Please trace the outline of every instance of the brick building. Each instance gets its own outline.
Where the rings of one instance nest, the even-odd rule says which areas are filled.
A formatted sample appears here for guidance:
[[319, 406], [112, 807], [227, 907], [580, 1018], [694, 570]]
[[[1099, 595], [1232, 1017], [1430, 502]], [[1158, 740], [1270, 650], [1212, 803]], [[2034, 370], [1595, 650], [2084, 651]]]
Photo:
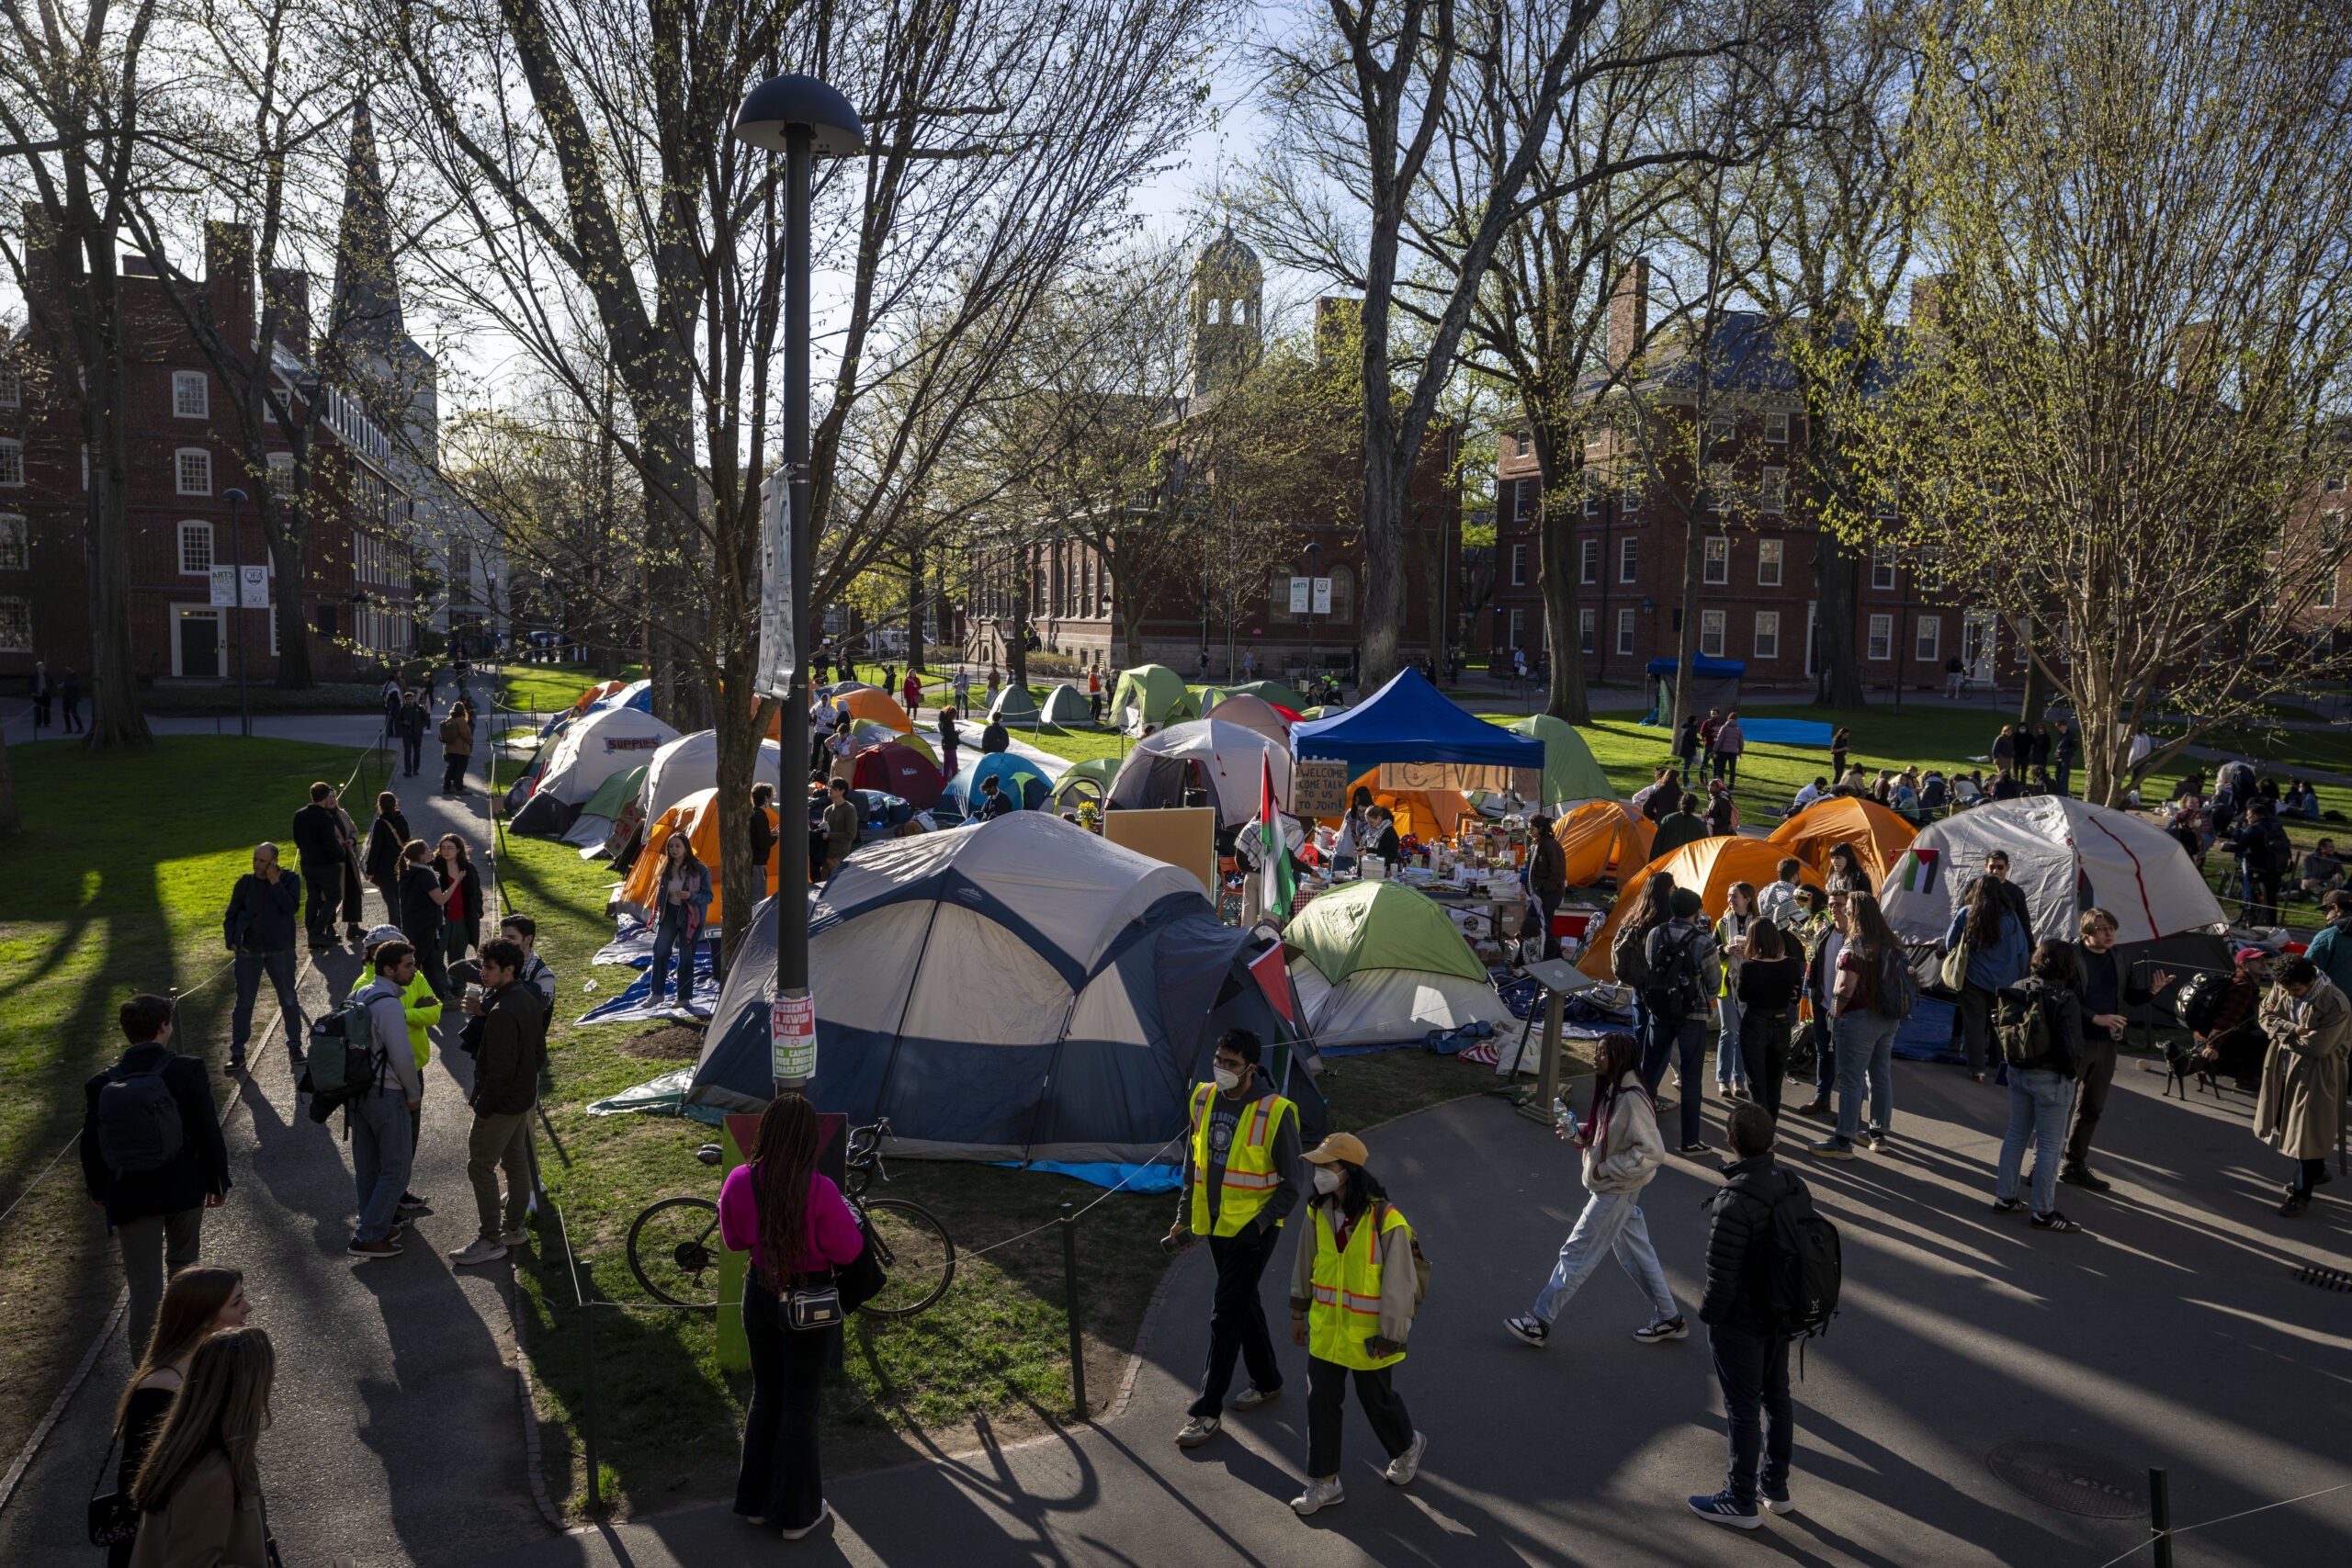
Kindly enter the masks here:
[[[398, 446], [356, 389], [317, 384], [307, 278], [284, 273], [277, 285], [298, 305], [267, 349], [279, 389], [315, 428], [310, 547], [300, 582], [280, 582], [251, 502], [233, 508], [223, 491], [286, 482], [294, 458], [288, 448], [246, 452], [223, 384], [172, 305], [150, 259], [128, 254], [122, 263], [132, 633], [135, 670], [141, 682], [214, 682], [234, 677], [232, 632], [241, 629], [249, 676], [265, 681], [276, 674], [277, 628], [275, 612], [212, 605], [211, 570], [237, 563], [266, 569], [271, 602], [296, 596], [318, 679], [365, 679], [415, 647], [417, 611], [412, 547], [413, 498], [395, 462]], [[43, 660], [53, 675], [89, 668], [85, 544], [89, 491], [72, 369], [40, 365], [41, 339], [28, 328], [0, 355], [0, 678], [20, 677]], [[259, 315], [249, 232], [218, 223], [209, 229], [201, 288], [232, 342], [255, 344]], [[35, 294], [58, 288], [37, 251], [28, 280]], [[352, 288], [354, 257], [338, 261], [338, 297]]]

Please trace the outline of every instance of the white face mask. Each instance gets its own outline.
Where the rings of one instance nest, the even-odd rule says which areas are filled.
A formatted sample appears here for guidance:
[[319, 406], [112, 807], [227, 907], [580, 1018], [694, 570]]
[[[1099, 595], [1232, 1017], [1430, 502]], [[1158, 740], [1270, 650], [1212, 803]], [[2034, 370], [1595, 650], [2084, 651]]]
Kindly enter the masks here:
[[1238, 1087], [1242, 1080], [1240, 1075], [1222, 1067], [1214, 1068], [1214, 1081], [1217, 1089], [1222, 1091], [1230, 1092]]
[[1317, 1192], [1321, 1195], [1329, 1195], [1337, 1191], [1341, 1185], [1342, 1176], [1334, 1167], [1317, 1167], [1314, 1175], [1314, 1182]]

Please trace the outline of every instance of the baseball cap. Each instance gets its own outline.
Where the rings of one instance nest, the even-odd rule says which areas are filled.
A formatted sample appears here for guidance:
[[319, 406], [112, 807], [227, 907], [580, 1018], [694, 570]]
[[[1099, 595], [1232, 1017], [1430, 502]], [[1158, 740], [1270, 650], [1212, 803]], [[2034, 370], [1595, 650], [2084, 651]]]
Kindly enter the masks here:
[[1305, 1153], [1302, 1156], [1307, 1162], [1319, 1165], [1345, 1162], [1361, 1167], [1368, 1163], [1368, 1152], [1360, 1139], [1348, 1133], [1331, 1133], [1315, 1148]]
[[2270, 951], [2262, 948], [2250, 946], [2239, 949], [2234, 957], [2234, 962], [2239, 965], [2245, 965], [2259, 962], [2267, 962], [2275, 956]]

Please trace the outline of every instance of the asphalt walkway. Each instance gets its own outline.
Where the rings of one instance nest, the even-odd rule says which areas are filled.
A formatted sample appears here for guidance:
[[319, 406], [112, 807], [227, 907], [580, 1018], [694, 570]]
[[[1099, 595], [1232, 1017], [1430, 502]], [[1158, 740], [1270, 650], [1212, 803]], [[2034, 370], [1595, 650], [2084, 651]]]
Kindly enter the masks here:
[[[1633, 1284], [1606, 1262], [1540, 1351], [1506, 1337], [1499, 1318], [1525, 1308], [1580, 1200], [1568, 1149], [1490, 1099], [1456, 1101], [1373, 1132], [1374, 1164], [1424, 1238], [1435, 1275], [1397, 1384], [1430, 1444], [1419, 1481], [1389, 1488], [1361, 1414], [1348, 1416], [1345, 1504], [1302, 1521], [1284, 1506], [1303, 1475], [1305, 1393], [1302, 1355], [1283, 1345], [1284, 1397], [1191, 1454], [1170, 1444], [1204, 1345], [1210, 1269], [1198, 1252], [1178, 1264], [1128, 1409], [1098, 1425], [1035, 1443], [831, 1482], [835, 1520], [796, 1546], [743, 1525], [717, 1504], [475, 1558], [508, 1568], [718, 1568], [785, 1562], [902, 1568], [1234, 1562], [1295, 1568], [1498, 1564], [1678, 1565], [1781, 1562], [1818, 1568], [2098, 1567], [2146, 1538], [2146, 1518], [2094, 1518], [2028, 1499], [1987, 1467], [1994, 1449], [2021, 1439], [2082, 1450], [2135, 1488], [2151, 1464], [2169, 1469], [2176, 1521], [2187, 1525], [2352, 1482], [2339, 1438], [2352, 1416], [2346, 1299], [2295, 1281], [2296, 1265], [2352, 1266], [2352, 1205], [2331, 1198], [2294, 1223], [2273, 1215], [2283, 1164], [2246, 1134], [2246, 1102], [2160, 1100], [2154, 1076], [2126, 1071], [2103, 1128], [2109, 1198], [2061, 1190], [2091, 1235], [2044, 1237], [1987, 1208], [2007, 1094], [1948, 1069], [1897, 1064], [1899, 1153], [1828, 1167], [1793, 1156], [1844, 1235], [1847, 1274], [1842, 1315], [1807, 1352], [1798, 1398], [1797, 1512], [1746, 1535], [1692, 1518], [1681, 1500], [1721, 1483], [1724, 1438], [1703, 1337], [1652, 1348], [1630, 1340], [1645, 1310]], [[2181, 1562], [2267, 1568], [2340, 1562], [2352, 1528], [2352, 1489], [2199, 1532]], [[1710, 1171], [1679, 1160], [1650, 1188], [1644, 1208], [1679, 1297], [1699, 1289]], [[1281, 1280], [1265, 1292], [1279, 1325]]]
[[[355, 1192], [340, 1117], [318, 1126], [298, 1097], [274, 1002], [266, 985], [255, 1010], [252, 1076], [223, 1117], [234, 1183], [226, 1203], [205, 1218], [204, 1260], [244, 1269], [255, 1325], [269, 1331], [278, 1359], [272, 1425], [260, 1451], [272, 1526], [288, 1565], [324, 1564], [334, 1555], [365, 1568], [465, 1561], [547, 1540], [551, 1530], [532, 1502], [504, 1266], [453, 1270], [445, 1254], [475, 1235], [475, 1209], [464, 1170], [469, 1057], [436, 1047], [428, 1069], [421, 1149], [411, 1185], [435, 1211], [415, 1221], [401, 1258], [366, 1264], [348, 1257]], [[0, 1561], [15, 1568], [87, 1568], [98, 1559], [83, 1537], [84, 1506], [106, 1445], [112, 1407], [132, 1363], [119, 1328], [0, 1517]], [[429, 840], [452, 829], [467, 836], [479, 863], [489, 841], [481, 790], [463, 802], [436, 800], [423, 778], [394, 782], [413, 831]], [[347, 946], [303, 965], [301, 1004], [314, 1014], [346, 994], [363, 964]], [[305, 740], [336, 721], [309, 718]], [[366, 898], [371, 923], [379, 918], [377, 895]]]

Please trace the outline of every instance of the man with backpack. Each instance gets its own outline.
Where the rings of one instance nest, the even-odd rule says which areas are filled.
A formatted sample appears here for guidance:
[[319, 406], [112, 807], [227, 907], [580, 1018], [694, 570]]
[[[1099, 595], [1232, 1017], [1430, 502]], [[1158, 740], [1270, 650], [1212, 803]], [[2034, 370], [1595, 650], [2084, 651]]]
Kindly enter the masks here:
[[1699, 894], [1679, 887], [1671, 894], [1669, 919], [1650, 932], [1645, 947], [1649, 972], [1644, 1001], [1654, 1025], [1641, 1072], [1645, 1087], [1654, 1098], [1670, 1058], [1677, 1063], [1679, 1078], [1680, 1153], [1703, 1154], [1702, 1107], [1705, 1022], [1722, 986], [1722, 961]]
[[410, 1111], [422, 1103], [422, 1081], [410, 1043], [403, 998], [417, 971], [416, 951], [407, 941], [384, 942], [373, 953], [374, 982], [347, 999], [342, 1013], [345, 1050], [363, 1053], [366, 1059], [358, 1080], [350, 1085], [345, 1100], [359, 1214], [348, 1254], [364, 1261], [396, 1257], [401, 1252], [399, 1211], [412, 1170], [414, 1150]]
[[405, 692], [397, 717], [396, 728], [401, 743], [401, 777], [415, 777], [421, 769], [422, 742], [430, 721], [429, 713], [414, 691]]
[[86, 1190], [101, 1205], [120, 1248], [129, 1296], [130, 1344], [144, 1348], [152, 1334], [168, 1274], [199, 1261], [202, 1210], [220, 1205], [230, 1186], [225, 1143], [202, 1062], [171, 1051], [172, 1004], [164, 998], [141, 993], [121, 1004], [119, 1021], [130, 1047], [113, 1066], [93, 1077], [85, 1085], [85, 1115], [79, 1145]]
[[[474, 1114], [468, 1144], [468, 1175], [473, 1189], [481, 1227], [475, 1241], [450, 1255], [454, 1265], [469, 1266], [497, 1261], [525, 1243], [524, 1217], [532, 1193], [530, 1121], [546, 1054], [548, 1011], [537, 991], [520, 977], [527, 957], [520, 945], [501, 937], [483, 946], [480, 976], [486, 993], [469, 1103]], [[499, 1179], [502, 1167], [506, 1179], [503, 1211]]]
[[1758, 1528], [1763, 1510], [1784, 1515], [1794, 1509], [1790, 1484], [1794, 1433], [1788, 1372], [1791, 1339], [1820, 1332], [1836, 1308], [1840, 1269], [1837, 1231], [1815, 1212], [1804, 1182], [1774, 1164], [1774, 1121], [1758, 1104], [1736, 1104], [1727, 1118], [1725, 1139], [1732, 1159], [1724, 1186], [1713, 1198], [1700, 1319], [1708, 1325], [1712, 1358], [1726, 1409], [1730, 1463], [1725, 1486], [1714, 1495], [1690, 1496], [1687, 1506], [1702, 1518], [1746, 1530]]
[[2078, 1000], [2084, 1055], [2077, 1067], [2079, 1089], [2059, 1180], [2097, 1192], [2109, 1191], [2110, 1184], [2092, 1172], [2087, 1162], [2091, 1143], [2105, 1109], [2118, 1059], [2118, 1048], [2129, 1026], [2126, 1008], [2143, 1006], [2172, 982], [2172, 974], [2158, 967], [2146, 974], [2144, 983], [2120, 965], [2113, 951], [2119, 929], [2114, 914], [2096, 907], [2080, 917], [2081, 940], [2074, 945], [2075, 974], [2070, 987]]

